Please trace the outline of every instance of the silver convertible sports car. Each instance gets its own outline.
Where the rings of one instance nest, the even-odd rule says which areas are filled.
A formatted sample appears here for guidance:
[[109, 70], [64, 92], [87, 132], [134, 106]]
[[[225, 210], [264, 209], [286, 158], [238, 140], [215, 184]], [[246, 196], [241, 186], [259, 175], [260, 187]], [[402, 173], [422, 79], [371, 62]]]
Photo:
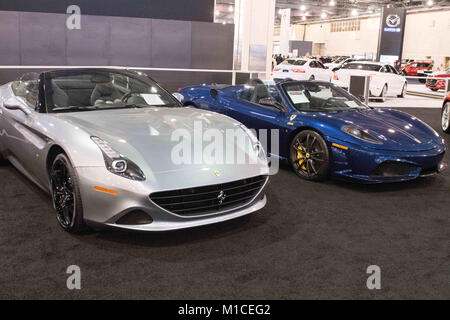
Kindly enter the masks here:
[[[99, 229], [108, 227], [144, 231], [165, 231], [216, 223], [252, 213], [264, 207], [266, 200], [264, 189], [267, 183], [269, 170], [265, 153], [255, 136], [239, 122], [225, 116], [197, 109], [184, 107], [171, 95], [146, 75], [132, 71], [115, 69], [65, 69], [24, 76], [19, 80], [0, 86], [0, 154], [37, 185], [52, 195], [57, 220], [63, 229], [70, 232], [79, 232], [90, 226]], [[238, 165], [220, 162], [192, 161], [174, 162], [174, 149], [181, 141], [173, 139], [173, 133], [178, 130], [186, 135], [196, 137], [199, 124], [203, 130], [211, 128], [219, 132], [240, 130], [245, 138], [231, 140], [232, 146], [244, 152], [246, 157], [254, 160]], [[251, 148], [245, 148], [243, 144], [250, 144]], [[231, 145], [227, 140], [227, 151]]]

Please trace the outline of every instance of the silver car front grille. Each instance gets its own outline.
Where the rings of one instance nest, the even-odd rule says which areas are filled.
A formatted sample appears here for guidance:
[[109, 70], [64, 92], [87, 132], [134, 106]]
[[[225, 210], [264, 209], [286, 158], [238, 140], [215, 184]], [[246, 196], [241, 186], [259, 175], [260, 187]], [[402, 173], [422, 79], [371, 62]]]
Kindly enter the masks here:
[[155, 204], [164, 209], [175, 214], [183, 216], [192, 216], [218, 213], [247, 205], [255, 198], [264, 186], [268, 178], [267, 176], [258, 176], [228, 183], [176, 190], [151, 193], [150, 198]]

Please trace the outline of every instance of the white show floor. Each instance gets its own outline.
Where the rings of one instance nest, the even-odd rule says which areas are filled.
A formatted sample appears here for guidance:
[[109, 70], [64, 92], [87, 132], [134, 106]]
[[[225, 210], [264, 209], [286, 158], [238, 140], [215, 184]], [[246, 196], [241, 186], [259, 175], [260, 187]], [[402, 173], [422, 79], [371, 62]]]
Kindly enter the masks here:
[[408, 91], [422, 93], [434, 95], [444, 96], [445, 95], [445, 91], [443, 90], [433, 91], [425, 86], [425, 84], [415, 83], [408, 83], [407, 90]]
[[410, 95], [406, 94], [405, 98], [401, 98], [391, 97], [386, 98], [386, 102], [369, 101], [369, 106], [374, 107], [380, 107], [403, 108], [442, 108], [443, 99], [440, 99], [423, 97], [419, 96]]

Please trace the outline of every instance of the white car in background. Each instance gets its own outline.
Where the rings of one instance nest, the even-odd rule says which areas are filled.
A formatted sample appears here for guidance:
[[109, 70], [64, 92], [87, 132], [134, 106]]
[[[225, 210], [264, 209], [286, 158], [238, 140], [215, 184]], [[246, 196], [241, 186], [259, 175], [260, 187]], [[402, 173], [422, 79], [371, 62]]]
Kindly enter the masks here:
[[348, 58], [342, 57], [330, 63], [325, 64], [325, 66], [331, 70], [335, 69], [336, 68], [340, 69], [342, 66], [346, 64], [357, 60], [353, 58]]
[[331, 82], [338, 86], [348, 89], [350, 81], [350, 76], [366, 76], [370, 77], [370, 83], [369, 88], [370, 96], [374, 97], [378, 97], [377, 101], [384, 102], [387, 96], [391, 96], [404, 97], [407, 89], [407, 82], [406, 78], [399, 74], [395, 68], [390, 65], [377, 62], [352, 62], [345, 65], [340, 69], [334, 72], [333, 77]]
[[284, 61], [278, 65], [274, 68], [273, 77], [274, 80], [286, 79], [289, 78], [295, 80], [314, 80], [331, 81], [332, 75], [332, 71], [327, 68], [319, 61], [315, 59], [298, 58], [296, 59], [288, 59]]

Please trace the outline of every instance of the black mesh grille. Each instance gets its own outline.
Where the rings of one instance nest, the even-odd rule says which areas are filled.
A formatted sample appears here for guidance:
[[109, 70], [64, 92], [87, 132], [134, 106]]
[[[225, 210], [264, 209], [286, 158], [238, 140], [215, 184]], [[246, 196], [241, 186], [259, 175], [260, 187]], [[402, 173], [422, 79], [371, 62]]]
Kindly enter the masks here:
[[388, 161], [381, 163], [374, 171], [374, 176], [386, 177], [407, 176], [409, 175], [416, 170], [417, 170], [417, 167], [411, 164], [407, 163], [390, 161]]
[[158, 192], [150, 194], [150, 199], [159, 206], [169, 211], [179, 215], [188, 216], [214, 213], [241, 206], [248, 204], [260, 191], [264, 185], [268, 177], [266, 176], [258, 176], [228, 183], [169, 191]]
[[430, 175], [434, 174], [438, 172], [438, 166], [432, 166], [434, 167], [423, 169], [421, 170], [420, 175]]

